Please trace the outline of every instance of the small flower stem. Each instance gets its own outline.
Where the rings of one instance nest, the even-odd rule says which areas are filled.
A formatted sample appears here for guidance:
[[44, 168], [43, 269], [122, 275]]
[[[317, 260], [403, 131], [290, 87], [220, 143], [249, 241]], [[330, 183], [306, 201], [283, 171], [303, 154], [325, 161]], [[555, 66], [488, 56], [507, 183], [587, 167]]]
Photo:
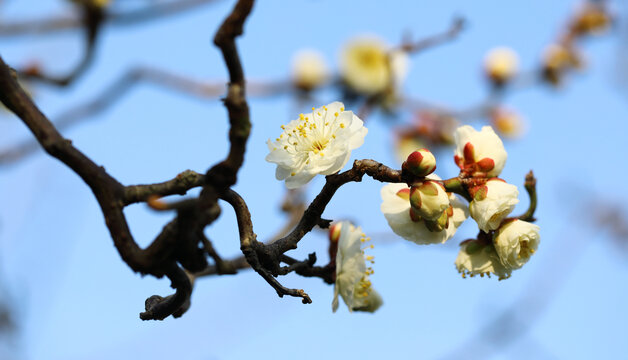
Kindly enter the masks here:
[[518, 219], [531, 222], [535, 221], [534, 215], [537, 205], [536, 180], [532, 171], [532, 170], [526, 175], [525, 179], [524, 186], [528, 194], [530, 199], [530, 203], [528, 208], [526, 212], [522, 215], [518, 217]]
[[457, 194], [463, 197], [470, 202], [472, 198], [464, 185], [462, 180], [458, 177], [453, 178], [441, 181], [447, 192], [452, 192]]

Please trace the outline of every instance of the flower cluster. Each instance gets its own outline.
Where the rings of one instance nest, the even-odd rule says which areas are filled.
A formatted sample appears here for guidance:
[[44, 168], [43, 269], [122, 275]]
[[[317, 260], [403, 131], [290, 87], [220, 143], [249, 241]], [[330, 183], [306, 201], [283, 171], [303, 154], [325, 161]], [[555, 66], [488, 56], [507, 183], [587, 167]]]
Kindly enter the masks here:
[[[340, 295], [347, 306], [350, 312], [356, 311], [375, 312], [383, 303], [381, 296], [372, 288], [369, 275], [373, 274], [373, 268], [365, 266], [367, 261], [373, 263], [373, 256], [366, 256], [362, 247], [364, 243], [370, 240], [362, 231], [360, 227], [357, 228], [350, 223], [345, 221], [336, 224], [330, 228], [330, 240], [337, 243], [336, 268], [336, 276], [332, 309], [335, 313], [339, 305], [338, 296]], [[368, 248], [373, 248], [371, 244]]]
[[[456, 144], [454, 159], [461, 171], [458, 177], [442, 181], [432, 173], [436, 167], [434, 156], [426, 148], [416, 151], [409, 155], [402, 167], [403, 172], [412, 180], [409, 187], [405, 184], [388, 184], [381, 189], [382, 201], [381, 209], [394, 233], [408, 240], [420, 244], [433, 244], [444, 243], [452, 237], [462, 222], [470, 215], [476, 222], [480, 230], [478, 238], [462, 242], [460, 252], [455, 262], [456, 267], [463, 276], [494, 274], [500, 279], [508, 278], [513, 270], [521, 268], [539, 247], [539, 227], [516, 217], [509, 217], [518, 202], [518, 188], [499, 178], [508, 157], [502, 142], [490, 126], [477, 131], [470, 126], [462, 126], [456, 130], [454, 137]], [[460, 195], [470, 201], [467, 207], [456, 194]]]
[[[507, 155], [501, 140], [489, 125], [478, 131], [468, 125], [457, 128], [453, 136], [455, 143], [454, 160], [460, 171], [457, 177], [443, 180], [435, 174], [437, 158], [427, 149], [423, 148], [410, 153], [402, 165], [399, 177], [404, 182], [387, 184], [381, 190], [381, 210], [393, 232], [405, 239], [420, 245], [444, 243], [453, 237], [460, 225], [470, 216], [477, 224], [480, 230], [477, 238], [463, 241], [454, 265], [463, 277], [495, 274], [500, 280], [510, 277], [513, 270], [521, 268], [539, 248], [539, 227], [526, 221], [533, 219], [536, 198], [531, 195], [531, 208], [522, 216], [512, 218], [511, 214], [519, 200], [517, 187], [498, 177], [506, 165]], [[352, 150], [362, 145], [367, 131], [361, 120], [339, 102], [317, 108], [282, 127], [283, 132], [274, 141], [268, 140], [269, 153], [265, 160], [276, 164], [276, 179], [284, 181], [290, 190], [308, 183], [316, 174], [329, 175], [336, 173], [348, 162]], [[369, 277], [374, 271], [365, 264], [373, 261], [373, 256], [365, 256], [362, 244], [369, 240], [359, 228], [347, 222], [340, 222], [330, 228], [330, 248], [331, 264], [335, 263], [335, 288], [332, 309], [337, 311], [340, 295], [350, 311], [374, 311], [382, 305], [382, 297], [372, 288]], [[526, 177], [526, 190], [531, 194], [530, 186], [534, 186], [533, 174], [529, 174], [530, 184]]]

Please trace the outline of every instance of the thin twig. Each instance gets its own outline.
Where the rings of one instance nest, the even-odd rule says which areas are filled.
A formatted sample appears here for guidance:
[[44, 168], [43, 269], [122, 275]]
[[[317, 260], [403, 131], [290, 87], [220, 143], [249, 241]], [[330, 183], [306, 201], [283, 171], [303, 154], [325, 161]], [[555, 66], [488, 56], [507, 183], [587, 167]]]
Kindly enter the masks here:
[[[105, 23], [117, 26], [126, 26], [139, 24], [145, 22], [179, 14], [216, 1], [217, 0], [174, 0], [146, 6], [140, 9], [130, 11], [118, 12], [113, 10], [106, 12]], [[58, 34], [64, 31], [76, 29], [82, 26], [82, 22], [80, 18], [72, 16], [59, 16], [50, 18], [30, 20], [22, 22], [6, 23], [0, 25], [0, 37], [32, 35], [47, 35]]]

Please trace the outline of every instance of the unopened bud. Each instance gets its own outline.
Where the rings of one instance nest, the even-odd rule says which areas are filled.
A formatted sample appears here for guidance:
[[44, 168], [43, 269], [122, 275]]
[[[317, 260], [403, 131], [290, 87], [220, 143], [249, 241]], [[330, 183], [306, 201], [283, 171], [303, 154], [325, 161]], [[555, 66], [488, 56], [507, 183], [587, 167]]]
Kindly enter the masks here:
[[449, 224], [447, 211], [444, 211], [437, 220], [425, 220], [425, 224], [428, 230], [432, 232], [438, 232], [442, 231], [447, 228]]
[[402, 167], [406, 169], [410, 172], [416, 176], [424, 177], [432, 173], [436, 168], [436, 160], [433, 154], [429, 150], [425, 149], [421, 149], [411, 153], [403, 164]]
[[334, 242], [338, 242], [340, 235], [341, 231], [342, 223], [336, 223], [329, 227], [329, 237], [330, 241]]
[[449, 198], [442, 185], [437, 182], [428, 180], [423, 182], [414, 184], [411, 188], [410, 193], [410, 201], [411, 207], [415, 209], [421, 217], [427, 220], [437, 220], [450, 205]]
[[419, 213], [418, 210], [416, 210], [412, 207], [409, 208], [409, 213], [410, 217], [413, 222], [419, 222], [423, 220], [423, 219]]

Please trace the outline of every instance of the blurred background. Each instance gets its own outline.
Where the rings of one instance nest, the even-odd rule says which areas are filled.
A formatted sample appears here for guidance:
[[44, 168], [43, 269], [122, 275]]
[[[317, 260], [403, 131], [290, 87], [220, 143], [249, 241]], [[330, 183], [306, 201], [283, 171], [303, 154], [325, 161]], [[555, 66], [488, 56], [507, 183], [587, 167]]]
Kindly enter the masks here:
[[[293, 274], [280, 279], [284, 285], [305, 289], [314, 301], [308, 306], [290, 297], [278, 298], [274, 290], [253, 271], [200, 279], [195, 286], [190, 310], [180, 319], [144, 322], [137, 317], [149, 295], [170, 293], [169, 280], [135, 275], [116, 252], [99, 208], [88, 187], [66, 167], [39, 150], [11, 157], [6, 152], [24, 148], [31, 136], [18, 118], [5, 111], [0, 116], [0, 197], [0, 359], [133, 359], [142, 358], [223, 359], [296, 357], [314, 359], [354, 356], [364, 359], [397, 358], [446, 359], [558, 359], [625, 358], [628, 351], [625, 324], [628, 319], [628, 194], [625, 190], [628, 123], [627, 3], [619, 0], [607, 2], [614, 21], [604, 32], [577, 42], [585, 63], [581, 70], [568, 72], [559, 86], [528, 78], [499, 95], [498, 103], [518, 114], [522, 130], [503, 137], [509, 158], [501, 177], [521, 187], [526, 173], [532, 168], [538, 180], [539, 205], [536, 214], [541, 231], [541, 245], [528, 264], [504, 281], [484, 278], [462, 279], [453, 265], [460, 241], [477, 235], [476, 223], [468, 220], [445, 245], [418, 246], [393, 235], [379, 209], [381, 184], [369, 178], [342, 186], [324, 213], [325, 219], [351, 219], [373, 238], [375, 261], [372, 283], [385, 302], [375, 314], [349, 313], [343, 305], [336, 314], [331, 312], [332, 287], [315, 278], [303, 278]], [[265, 162], [267, 139], [279, 136], [279, 127], [311, 108], [344, 98], [333, 82], [305, 96], [289, 86], [293, 55], [303, 48], [320, 50], [332, 74], [337, 72], [339, 55], [350, 39], [363, 35], [377, 36], [391, 46], [447, 32], [456, 17], [465, 18], [464, 28], [456, 37], [409, 55], [408, 74], [397, 92], [400, 102], [386, 107], [346, 101], [348, 110], [362, 111], [369, 131], [364, 145], [352, 153], [352, 159], [371, 158], [398, 169], [400, 133], [410, 133], [416, 141], [430, 128], [420, 120], [432, 114], [461, 115], [459, 121], [478, 128], [492, 121], [482, 109], [492, 88], [483, 72], [484, 55], [495, 47], [508, 46], [517, 52], [522, 75], [537, 74], [547, 46], [557, 41], [583, 0], [527, 1], [395, 1], [269, 0], [257, 2], [238, 45], [251, 90], [249, 99], [253, 128], [236, 190], [247, 200], [259, 240], [269, 239], [287, 221], [280, 209], [286, 186], [274, 178], [275, 165]], [[105, 23], [90, 67], [65, 88], [33, 81], [24, 83], [43, 112], [53, 121], [64, 121], [63, 135], [125, 185], [166, 181], [187, 168], [203, 173], [226, 154], [227, 114], [219, 99], [225, 90], [226, 69], [211, 38], [235, 1], [198, 1], [186, 11], [171, 11], [154, 18]], [[0, 54], [10, 66], [56, 74], [69, 74], [83, 58], [85, 43], [80, 28], [31, 34], [10, 32], [8, 24], [77, 16], [71, 2], [54, 0], [0, 0]], [[152, 212], [144, 203], [125, 209], [135, 240], [147, 246], [173, 214]], [[206, 230], [223, 258], [239, 255], [237, 228], [231, 208], [224, 206], [222, 216]], [[445, 179], [458, 174], [446, 137], [424, 141], [436, 153], [439, 175]], [[316, 230], [302, 240], [293, 255], [300, 259], [313, 250], [326, 263], [327, 234]], [[177, 81], [142, 80], [130, 85], [118, 85], [129, 71], [148, 68], [177, 76]], [[109, 9], [123, 14], [164, 3], [158, 0], [113, 0]], [[320, 191], [325, 179], [317, 176], [305, 190], [308, 202]], [[522, 187], [516, 214], [526, 211], [528, 200]], [[195, 92], [193, 83], [174, 86], [182, 78], [206, 85]]]

